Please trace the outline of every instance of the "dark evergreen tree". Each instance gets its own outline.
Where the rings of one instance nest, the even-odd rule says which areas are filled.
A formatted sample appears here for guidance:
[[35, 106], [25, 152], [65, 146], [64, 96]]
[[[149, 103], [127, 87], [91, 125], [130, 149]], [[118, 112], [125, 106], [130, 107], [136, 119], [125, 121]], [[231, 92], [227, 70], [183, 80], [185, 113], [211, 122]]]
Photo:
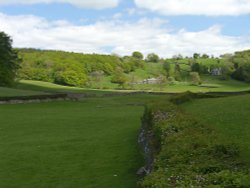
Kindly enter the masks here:
[[18, 57], [17, 53], [12, 47], [12, 41], [10, 37], [6, 34], [4, 32], [0, 32], [0, 85], [3, 86], [9, 86], [13, 84], [16, 76], [19, 65], [20, 60]]

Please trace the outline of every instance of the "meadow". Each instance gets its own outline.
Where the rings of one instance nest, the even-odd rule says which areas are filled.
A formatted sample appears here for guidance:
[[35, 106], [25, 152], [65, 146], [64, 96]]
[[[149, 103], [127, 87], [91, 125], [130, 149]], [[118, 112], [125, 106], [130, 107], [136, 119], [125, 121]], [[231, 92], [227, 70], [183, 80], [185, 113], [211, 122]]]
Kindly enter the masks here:
[[203, 85], [198, 86], [192, 85], [188, 82], [176, 82], [175, 84], [171, 85], [147, 84], [139, 84], [131, 86], [126, 89], [123, 88], [117, 89], [115, 85], [112, 89], [96, 89], [84, 88], [64, 86], [47, 82], [30, 80], [22, 80], [17, 84], [16, 88], [21, 90], [36, 91], [40, 92], [57, 93], [83, 93], [99, 95], [117, 92], [117, 93], [122, 92], [145, 91], [156, 92], [175, 93], [179, 93], [188, 91], [195, 92], [227, 92], [250, 91], [250, 84], [234, 80], [225, 80], [225, 81], [214, 78], [207, 76], [203, 77], [204, 81]]
[[68, 187], [79, 187], [92, 188], [96, 187], [109, 188], [121, 188], [136, 187], [138, 179], [136, 175], [137, 169], [143, 165], [143, 159], [141, 151], [137, 143], [138, 134], [141, 126], [140, 119], [144, 109], [143, 104], [147, 101], [154, 100], [155, 96], [143, 95], [124, 97], [92, 98], [84, 99], [78, 102], [54, 102], [35, 104], [7, 105], [0, 105], [0, 112], [0, 187], [8, 188], [17, 187], [21, 188]]
[[[7, 93], [2, 92], [2, 96], [59, 93], [80, 93], [95, 94], [96, 97], [84, 98], [76, 102], [69, 101], [37, 103], [30, 104], [0, 105], [0, 163], [1, 167], [0, 174], [0, 187], [8, 188], [17, 187], [24, 188], [43, 187], [81, 187], [92, 188], [96, 187], [109, 188], [137, 187], [139, 179], [135, 172], [144, 164], [142, 151], [137, 142], [141, 124], [141, 118], [146, 105], [154, 101], [158, 101], [162, 104], [167, 103], [169, 97], [149, 94], [139, 94], [128, 96], [102, 97], [107, 93], [122, 92], [115, 90], [99, 90], [62, 86], [46, 82], [22, 80], [16, 87], [19, 89], [0, 88]], [[189, 114], [203, 124], [207, 125], [219, 135], [218, 139], [220, 143], [236, 143], [241, 149], [241, 158], [250, 163], [249, 159], [250, 155], [249, 112], [249, 102], [250, 94], [232, 97], [194, 100], [180, 106]], [[247, 87], [243, 84], [239, 86], [238, 81], [233, 81], [228, 88], [224, 87], [221, 91], [237, 91]], [[171, 89], [170, 92], [177, 92], [186, 91], [187, 87]], [[219, 82], [208, 78], [210, 82]]]

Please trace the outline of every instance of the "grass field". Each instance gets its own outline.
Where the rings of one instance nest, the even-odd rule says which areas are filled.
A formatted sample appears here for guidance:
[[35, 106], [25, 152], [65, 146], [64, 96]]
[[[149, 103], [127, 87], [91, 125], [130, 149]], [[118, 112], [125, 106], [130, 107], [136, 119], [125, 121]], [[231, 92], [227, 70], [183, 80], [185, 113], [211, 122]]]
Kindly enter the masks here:
[[[78, 102], [54, 102], [35, 104], [9, 105], [0, 105], [0, 187], [7, 188], [17, 187], [22, 188], [66, 187], [103, 188], [134, 188], [138, 179], [135, 173], [144, 162], [137, 142], [138, 133], [141, 126], [140, 119], [144, 109], [143, 104], [152, 100], [167, 100], [165, 96], [141, 95], [130, 96], [98, 98], [85, 98]], [[229, 137], [231, 142], [235, 142], [242, 146], [242, 157], [250, 163], [250, 120], [249, 115], [250, 95], [215, 99], [199, 100], [184, 104], [183, 108], [203, 122], [215, 129], [221, 135], [220, 139], [227, 142]], [[62, 86], [45, 82], [33, 81], [21, 81], [15, 89], [0, 88], [1, 96], [28, 95], [46, 93], [70, 92], [77, 93], [87, 93], [101, 95], [105, 93], [120, 92], [115, 90], [95, 90]], [[191, 86], [183, 83], [165, 87], [163, 92], [204, 91], [238, 91], [250, 89], [248, 84], [235, 81], [220, 81], [209, 77], [204, 84], [212, 84], [215, 88]], [[158, 91], [158, 86], [154, 84], [152, 91]]]
[[47, 82], [38, 81], [28, 80], [22, 80], [17, 84], [17, 88], [19, 89], [26, 90], [40, 91], [54, 93], [81, 93], [98, 94], [111, 93], [112, 91], [107, 90], [103, 90], [87, 89], [75, 87], [64, 86]]
[[210, 99], [205, 99], [197, 100], [183, 104], [182, 107], [188, 112], [192, 114], [200, 121], [211, 126], [215, 130], [221, 135], [220, 139], [225, 142], [235, 143], [241, 146], [242, 151], [242, 155], [243, 159], [247, 161], [250, 165], [250, 115], [249, 117], [250, 109], [250, 95], [244, 95], [242, 96], [237, 96], [224, 98]]
[[137, 180], [136, 172], [143, 162], [141, 154], [137, 144], [138, 133], [141, 126], [140, 119], [144, 110], [144, 106], [136, 105], [155, 98], [154, 96], [138, 95], [139, 96], [123, 97], [95, 98], [85, 99], [79, 102], [54, 102], [37, 104], [5, 105], [0, 105], [0, 187], [7, 188], [11, 188], [15, 187], [22, 188], [43, 188], [47, 187], [60, 188], [66, 187], [103, 188], [135, 188]]
[[0, 87], [0, 97], [11, 96], [21, 96], [34, 95], [38, 95], [45, 94], [44, 92], [40, 91], [34, 91], [28, 90], [16, 89], [10, 88]]
[[86, 93], [100, 95], [107, 93], [120, 92], [140, 91], [143, 90], [148, 91], [176, 93], [184, 92], [188, 91], [197, 92], [225, 92], [242, 91], [246, 91], [250, 90], [250, 84], [233, 80], [222, 81], [216, 78], [208, 77], [203, 78], [204, 82], [202, 86], [194, 86], [187, 82], [178, 82], [173, 85], [168, 85], [162, 86], [155, 84], [141, 84], [135, 85], [129, 90], [118, 90], [114, 88], [110, 89], [94, 89], [82, 88], [63, 86], [46, 82], [22, 80], [17, 86], [18, 89], [40, 91], [53, 93], [54, 92], [58, 93], [59, 92], [63, 93], [67, 92], [76, 93]]

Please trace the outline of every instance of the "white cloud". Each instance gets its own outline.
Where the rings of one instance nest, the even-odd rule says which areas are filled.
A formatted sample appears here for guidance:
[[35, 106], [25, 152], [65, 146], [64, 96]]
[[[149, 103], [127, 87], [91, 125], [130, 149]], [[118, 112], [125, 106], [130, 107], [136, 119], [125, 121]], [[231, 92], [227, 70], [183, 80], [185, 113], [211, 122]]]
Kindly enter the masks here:
[[234, 16], [239, 15], [246, 14], [250, 13], [250, 1], [248, 0], [135, 0], [135, 2], [138, 7], [146, 9], [152, 11], [157, 12], [164, 15], [198, 15], [215, 16], [230, 15]]
[[166, 27], [166, 22], [158, 19], [142, 19], [135, 23], [120, 21], [116, 19], [98, 22], [91, 24], [75, 25], [66, 21], [60, 20], [53, 22], [34, 16], [11, 16], [0, 14], [0, 30], [4, 31], [13, 37], [15, 47], [29, 47], [45, 49], [50, 49], [90, 53], [108, 53], [107, 49], [112, 49], [112, 52], [122, 55], [127, 55], [132, 53], [133, 51], [138, 50], [146, 54], [154, 52], [163, 57], [170, 57], [177, 54], [188, 55], [192, 55], [194, 52], [218, 55], [239, 50], [250, 48], [250, 38], [244, 37], [240, 37], [226, 36], [221, 33], [221, 27], [216, 25], [202, 31], [196, 32], [187, 31], [183, 29], [174, 33], [174, 32]]
[[112, 8], [117, 6], [119, 2], [119, 0], [0, 0], [0, 5], [20, 4], [29, 4], [46, 3], [46, 4], [53, 3], [66, 3], [71, 4], [78, 7], [83, 8], [92, 8], [97, 9]]

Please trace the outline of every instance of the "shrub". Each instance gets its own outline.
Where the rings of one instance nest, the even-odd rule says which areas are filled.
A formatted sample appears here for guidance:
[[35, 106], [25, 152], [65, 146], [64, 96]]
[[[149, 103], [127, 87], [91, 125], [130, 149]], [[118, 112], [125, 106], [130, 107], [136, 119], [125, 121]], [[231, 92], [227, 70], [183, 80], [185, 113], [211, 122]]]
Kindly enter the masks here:
[[87, 81], [87, 77], [84, 73], [80, 72], [77, 72], [73, 70], [67, 70], [69, 71], [58, 72], [60, 73], [56, 74], [55, 79], [55, 83], [61, 84], [63, 85], [74, 86], [78, 86], [80, 87], [85, 85]]
[[190, 75], [192, 79], [192, 84], [195, 85], [201, 85], [202, 83], [201, 79], [198, 72], [191, 72]]

